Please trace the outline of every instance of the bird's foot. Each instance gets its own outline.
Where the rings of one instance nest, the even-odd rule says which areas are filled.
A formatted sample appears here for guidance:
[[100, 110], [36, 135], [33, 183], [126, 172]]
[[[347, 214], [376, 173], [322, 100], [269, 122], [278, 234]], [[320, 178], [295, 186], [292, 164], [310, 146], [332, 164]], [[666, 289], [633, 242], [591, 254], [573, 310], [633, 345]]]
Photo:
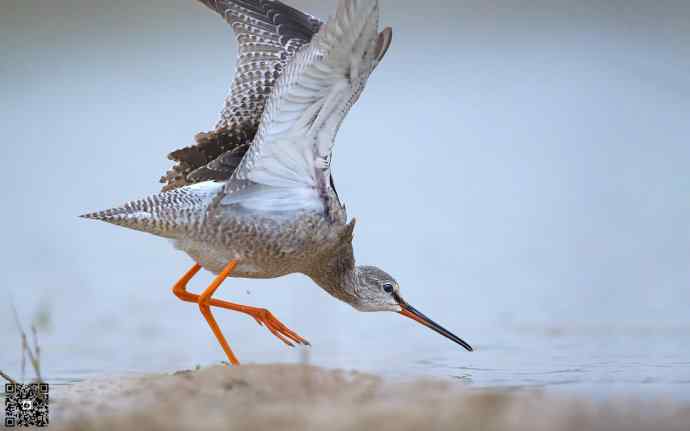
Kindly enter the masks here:
[[311, 344], [305, 339], [290, 329], [281, 322], [267, 309], [255, 309], [250, 314], [261, 326], [265, 326], [270, 332], [290, 347], [294, 347], [295, 343], [307, 346]]

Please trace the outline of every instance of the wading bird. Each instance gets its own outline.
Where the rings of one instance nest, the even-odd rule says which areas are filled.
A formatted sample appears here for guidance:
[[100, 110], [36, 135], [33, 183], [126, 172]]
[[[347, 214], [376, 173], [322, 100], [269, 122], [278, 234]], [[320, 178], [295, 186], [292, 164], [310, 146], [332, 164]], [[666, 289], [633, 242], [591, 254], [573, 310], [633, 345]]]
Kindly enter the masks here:
[[[355, 221], [349, 221], [335, 189], [330, 167], [334, 138], [347, 113], [360, 96], [370, 76], [388, 50], [393, 35], [390, 27], [378, 32], [379, 8], [377, 0], [339, 0], [335, 15], [326, 23], [275, 0], [201, 0], [205, 5], [222, 15], [234, 30], [239, 46], [236, 75], [219, 122], [213, 132], [197, 135], [196, 144], [169, 154], [176, 165], [161, 179], [165, 186], [162, 193], [108, 210], [82, 216], [172, 239], [174, 246], [188, 254], [196, 263], [173, 287], [173, 293], [182, 300], [197, 304], [232, 364], [239, 364], [212, 314], [211, 306], [248, 314], [288, 345], [309, 343], [283, 324], [268, 310], [231, 303], [212, 296], [227, 277], [269, 279], [295, 273], [305, 274], [330, 294], [363, 312], [384, 311], [400, 313], [434, 330], [471, 351], [471, 346], [403, 301], [396, 279], [375, 266], [356, 266], [352, 246]], [[200, 296], [189, 292], [185, 286], [202, 267], [218, 276]]]

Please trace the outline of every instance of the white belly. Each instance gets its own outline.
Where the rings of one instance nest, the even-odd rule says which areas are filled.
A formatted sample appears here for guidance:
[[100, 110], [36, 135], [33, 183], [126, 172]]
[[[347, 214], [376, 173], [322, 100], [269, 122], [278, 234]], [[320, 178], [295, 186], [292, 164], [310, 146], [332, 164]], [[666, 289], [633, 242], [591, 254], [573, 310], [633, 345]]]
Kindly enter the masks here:
[[215, 274], [222, 272], [231, 260], [238, 260], [238, 265], [234, 272], [235, 276], [249, 278], [259, 277], [266, 272], [265, 269], [257, 267], [254, 263], [248, 262], [235, 253], [228, 251], [217, 250], [209, 247], [204, 243], [188, 239], [183, 239], [179, 240], [172, 240], [173, 246], [189, 255], [193, 260], [205, 269]]

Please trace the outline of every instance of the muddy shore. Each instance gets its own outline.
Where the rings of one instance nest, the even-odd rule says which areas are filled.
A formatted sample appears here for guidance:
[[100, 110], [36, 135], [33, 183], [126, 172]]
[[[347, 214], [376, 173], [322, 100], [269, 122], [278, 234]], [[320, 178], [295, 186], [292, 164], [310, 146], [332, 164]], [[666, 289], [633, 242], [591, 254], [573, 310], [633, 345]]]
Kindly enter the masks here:
[[287, 429], [332, 430], [374, 429], [378, 431], [427, 430], [610, 430], [670, 430], [687, 431], [690, 426], [690, 406], [670, 402], [625, 400], [598, 402], [534, 392], [507, 392], [470, 389], [458, 383], [439, 381], [391, 382], [373, 375], [294, 365], [251, 365], [237, 368], [214, 367], [165, 375], [87, 381], [59, 389], [52, 398], [52, 428], [59, 430], [125, 430], [136, 429], [159, 430], [221, 430], [236, 429], [269, 430]]

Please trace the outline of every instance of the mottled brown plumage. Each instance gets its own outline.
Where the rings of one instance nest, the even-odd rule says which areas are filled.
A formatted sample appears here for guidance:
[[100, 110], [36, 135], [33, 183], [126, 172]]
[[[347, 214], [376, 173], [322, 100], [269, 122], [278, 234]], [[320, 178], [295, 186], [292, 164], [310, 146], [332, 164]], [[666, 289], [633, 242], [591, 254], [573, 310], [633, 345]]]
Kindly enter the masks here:
[[167, 157], [173, 161], [177, 161], [176, 165], [160, 179], [165, 185], [161, 191], [166, 192], [182, 187], [209, 180], [220, 181], [227, 180], [232, 174], [247, 151], [256, 133], [256, 127], [244, 127], [238, 126], [230, 129], [223, 128], [207, 133], [200, 133], [195, 136], [196, 144], [173, 152]]

